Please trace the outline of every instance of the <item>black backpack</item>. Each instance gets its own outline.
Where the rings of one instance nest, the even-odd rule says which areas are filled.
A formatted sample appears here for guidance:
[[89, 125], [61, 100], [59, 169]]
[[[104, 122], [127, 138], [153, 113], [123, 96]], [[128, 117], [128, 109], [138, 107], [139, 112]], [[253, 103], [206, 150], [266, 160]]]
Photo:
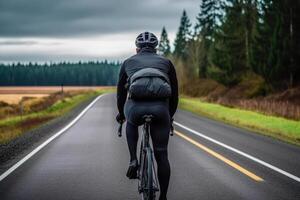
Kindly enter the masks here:
[[146, 100], [155, 99], [166, 99], [170, 97], [171, 97], [171, 88], [169, 79], [167, 74], [157, 69], [153, 68], [145, 68], [136, 72], [130, 77], [128, 79], [128, 83], [129, 87], [128, 88], [129, 98], [134, 99], [148, 99]]

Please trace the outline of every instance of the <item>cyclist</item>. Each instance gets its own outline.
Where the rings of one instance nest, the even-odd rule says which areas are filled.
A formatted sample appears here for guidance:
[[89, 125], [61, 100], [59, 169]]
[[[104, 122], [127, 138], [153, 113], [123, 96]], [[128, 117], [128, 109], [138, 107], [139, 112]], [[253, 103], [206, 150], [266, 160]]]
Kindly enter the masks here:
[[[124, 61], [121, 67], [119, 75], [119, 79], [117, 87], [117, 104], [119, 112], [116, 118], [120, 123], [127, 119], [126, 132], [126, 136], [130, 154], [130, 162], [128, 170], [126, 174], [128, 178], [133, 179], [137, 178], [138, 163], [137, 158], [138, 127], [144, 123], [142, 117], [144, 114], [150, 114], [154, 116], [151, 126], [151, 136], [154, 150], [154, 154], [157, 164], [157, 170], [160, 187], [160, 200], [166, 199], [170, 176], [170, 167], [167, 149], [169, 137], [171, 122], [176, 111], [178, 103], [178, 84], [175, 69], [171, 61], [156, 53], [156, 48], [158, 44], [157, 38], [153, 33], [147, 32], [140, 33], [135, 41], [136, 47], [136, 54]], [[151, 80], [147, 79], [150, 75]], [[137, 79], [132, 80], [133, 76]], [[135, 81], [141, 81], [135, 84]], [[144, 96], [146, 98], [139, 98]]]

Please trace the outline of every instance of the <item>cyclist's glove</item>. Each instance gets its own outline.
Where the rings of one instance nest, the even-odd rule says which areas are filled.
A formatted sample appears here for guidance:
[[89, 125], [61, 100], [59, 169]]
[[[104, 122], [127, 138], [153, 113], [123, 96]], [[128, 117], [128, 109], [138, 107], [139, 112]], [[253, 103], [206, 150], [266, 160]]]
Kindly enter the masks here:
[[121, 124], [122, 123], [125, 121], [125, 116], [119, 113], [116, 117], [116, 121]]
[[172, 136], [174, 132], [174, 128], [173, 123], [174, 119], [172, 118], [171, 117], [170, 128], [170, 132], [171, 136]]

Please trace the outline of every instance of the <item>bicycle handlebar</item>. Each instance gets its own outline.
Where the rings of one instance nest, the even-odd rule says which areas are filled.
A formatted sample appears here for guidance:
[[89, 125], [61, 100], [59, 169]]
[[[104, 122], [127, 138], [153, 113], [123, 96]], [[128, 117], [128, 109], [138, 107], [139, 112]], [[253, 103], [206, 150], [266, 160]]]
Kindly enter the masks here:
[[171, 117], [170, 128], [170, 136], [173, 136], [174, 134], [174, 128], [173, 123], [174, 119], [172, 118]]
[[170, 136], [173, 136], [174, 134], [174, 130], [173, 123], [171, 123], [170, 132]]

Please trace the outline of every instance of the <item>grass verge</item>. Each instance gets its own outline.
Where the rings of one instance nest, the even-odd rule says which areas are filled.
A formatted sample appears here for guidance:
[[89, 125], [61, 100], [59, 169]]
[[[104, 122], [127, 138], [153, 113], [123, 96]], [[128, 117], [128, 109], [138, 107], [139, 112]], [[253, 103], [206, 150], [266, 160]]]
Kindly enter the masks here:
[[231, 108], [223, 106], [217, 104], [207, 103], [195, 98], [185, 97], [181, 97], [179, 105], [180, 108], [191, 112], [233, 125], [251, 130], [259, 133], [292, 143], [300, 146], [300, 121], [289, 120], [284, 118], [269, 116], [251, 111], [248, 111], [235, 108]]
[[87, 100], [109, 91], [111, 90], [98, 90], [96, 91], [88, 91], [79, 93], [75, 95], [65, 97], [59, 100], [52, 105], [45, 109], [40, 111], [36, 112], [29, 113], [22, 116], [14, 116], [4, 119], [0, 120], [0, 144], [4, 144], [9, 142], [20, 136], [25, 132], [33, 129], [40, 126], [45, 123], [53, 119], [61, 116], [67, 113], [81, 103]]

